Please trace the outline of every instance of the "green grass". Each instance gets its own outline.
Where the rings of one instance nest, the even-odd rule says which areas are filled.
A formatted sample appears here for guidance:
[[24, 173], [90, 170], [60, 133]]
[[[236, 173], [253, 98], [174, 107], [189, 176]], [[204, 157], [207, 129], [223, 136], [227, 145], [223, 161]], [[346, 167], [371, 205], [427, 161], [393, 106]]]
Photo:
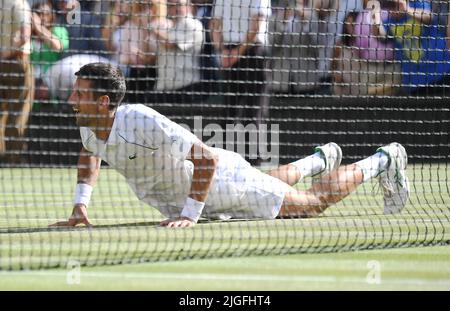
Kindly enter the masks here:
[[[167, 229], [158, 227], [156, 223], [163, 218], [153, 209], [137, 201], [121, 176], [111, 170], [103, 169], [89, 210], [90, 216], [96, 227], [56, 230], [47, 229], [48, 224], [67, 217], [71, 210], [71, 202], [76, 173], [74, 169], [0, 169], [0, 270], [66, 267], [68, 261], [75, 260], [82, 263], [83, 284], [70, 286], [65, 283], [66, 270], [59, 269], [24, 272], [5, 272], [1, 274], [0, 288], [45, 289], [252, 289], [378, 289], [404, 288], [408, 289], [449, 288], [449, 247], [411, 248], [404, 247], [441, 244], [450, 241], [450, 168], [448, 164], [411, 165], [408, 171], [412, 186], [411, 201], [400, 215], [382, 216], [382, 198], [380, 193], [373, 195], [374, 182], [367, 183], [344, 201], [329, 209], [320, 218], [261, 221], [205, 222], [189, 229]], [[384, 282], [380, 285], [369, 285], [364, 280], [369, 270], [366, 263], [371, 260], [379, 260]], [[376, 249], [377, 250], [342, 253], [337, 252]], [[239, 258], [201, 259], [231, 256]], [[306, 180], [299, 188], [305, 188], [310, 181]], [[126, 263], [118, 267], [109, 264]], [[122, 277], [128, 282], [119, 284]], [[153, 263], [136, 263], [157, 260]], [[193, 258], [188, 261], [172, 261]]]

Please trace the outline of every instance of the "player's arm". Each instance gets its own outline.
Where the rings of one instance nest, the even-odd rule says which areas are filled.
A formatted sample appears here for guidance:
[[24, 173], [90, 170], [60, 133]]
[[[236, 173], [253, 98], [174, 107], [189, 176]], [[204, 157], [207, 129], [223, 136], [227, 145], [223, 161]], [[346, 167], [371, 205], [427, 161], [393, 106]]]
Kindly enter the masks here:
[[189, 158], [194, 165], [193, 175], [190, 192], [180, 217], [177, 219], [171, 220], [171, 219], [161, 222], [161, 226], [174, 227], [186, 227], [193, 226], [199, 219], [205, 204], [208, 194], [210, 186], [214, 176], [218, 161], [218, 157], [211, 148], [200, 142], [193, 145], [190, 151]]
[[192, 146], [189, 159], [194, 163], [193, 179], [190, 192], [189, 197], [197, 201], [201, 202], [205, 202], [208, 194], [209, 190], [217, 165], [218, 159], [217, 155], [213, 152], [211, 148], [201, 142]]
[[52, 225], [57, 227], [64, 226], [75, 226], [79, 224], [91, 225], [87, 212], [87, 208], [89, 203], [92, 190], [97, 181], [100, 169], [101, 159], [98, 157], [94, 156], [83, 147], [80, 152], [78, 164], [78, 168], [77, 183], [73, 209], [72, 214], [67, 221], [58, 222]]

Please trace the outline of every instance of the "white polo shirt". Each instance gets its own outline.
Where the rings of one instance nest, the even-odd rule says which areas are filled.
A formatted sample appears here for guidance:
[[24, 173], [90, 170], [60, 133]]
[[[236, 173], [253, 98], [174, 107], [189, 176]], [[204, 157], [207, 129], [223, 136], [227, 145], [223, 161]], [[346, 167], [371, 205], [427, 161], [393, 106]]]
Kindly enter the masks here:
[[[223, 42], [225, 45], [230, 44], [238, 44], [245, 41], [249, 30], [251, 17], [259, 14], [268, 18], [271, 14], [271, 5], [270, 0], [215, 0], [213, 14], [213, 18], [216, 18], [222, 21], [222, 30]], [[258, 43], [268, 44], [268, 21], [262, 23], [257, 36]]]
[[158, 47], [157, 56], [158, 79], [155, 88], [158, 90], [175, 90], [197, 83], [201, 81], [200, 66], [200, 61], [199, 57], [202, 49], [204, 38], [203, 24], [190, 15], [177, 19], [173, 27], [169, 29], [167, 33], [169, 42], [176, 44], [176, 49], [166, 49], [163, 44]]
[[[194, 167], [192, 162], [186, 159], [194, 143], [201, 141], [190, 132], [152, 109], [140, 104], [119, 106], [116, 112], [113, 125], [107, 141], [98, 140], [93, 131], [85, 127], [80, 128], [81, 137], [83, 145], [86, 149], [102, 159], [124, 176], [127, 182], [140, 200], [154, 207], [167, 217], [179, 217], [190, 191]], [[278, 214], [287, 186], [279, 180], [261, 172], [252, 167], [237, 153], [217, 148], [213, 148], [219, 159], [202, 215], [203, 217], [223, 219], [236, 218], [274, 218]]]
[[179, 209], [183, 207], [190, 190], [193, 170], [193, 163], [185, 160], [193, 144], [199, 140], [196, 136], [152, 109], [142, 105], [124, 105], [118, 107], [110, 134], [106, 142], [96, 138], [94, 132], [85, 127], [79, 128], [83, 145], [86, 149], [103, 160], [125, 177], [127, 182], [139, 199], [156, 208], [166, 215], [172, 215], [172, 209], [176, 208], [179, 216]]

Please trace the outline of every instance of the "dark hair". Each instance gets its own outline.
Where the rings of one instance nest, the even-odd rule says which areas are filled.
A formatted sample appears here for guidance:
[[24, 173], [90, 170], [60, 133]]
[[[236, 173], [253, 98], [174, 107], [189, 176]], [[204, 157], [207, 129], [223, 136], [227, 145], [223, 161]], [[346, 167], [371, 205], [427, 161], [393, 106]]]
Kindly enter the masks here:
[[107, 94], [110, 99], [110, 109], [112, 110], [119, 106], [124, 97], [126, 90], [126, 84], [124, 76], [121, 70], [117, 67], [110, 64], [98, 62], [99, 63], [92, 63], [82, 66], [79, 71], [74, 74], [79, 78], [89, 80], [91, 81], [91, 87], [93, 92], [99, 97]]

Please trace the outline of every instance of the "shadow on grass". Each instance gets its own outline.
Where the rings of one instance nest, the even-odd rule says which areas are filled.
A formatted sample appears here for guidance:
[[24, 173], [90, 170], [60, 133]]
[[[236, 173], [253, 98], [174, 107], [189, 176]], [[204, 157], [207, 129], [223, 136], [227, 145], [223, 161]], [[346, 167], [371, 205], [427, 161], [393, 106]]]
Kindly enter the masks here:
[[85, 226], [83, 225], [75, 227], [46, 227], [24, 228], [0, 228], [0, 234], [11, 234], [46, 232], [50, 232], [73, 231], [91, 230], [104, 229], [117, 228], [138, 227], [145, 227], [143, 226], [151, 227], [155, 227], [159, 226], [159, 221], [153, 221], [151, 222], [125, 223], [105, 225]]
[[[126, 223], [111, 224], [107, 225], [102, 225], [86, 226], [82, 225], [74, 227], [42, 227], [26, 228], [22, 227], [0, 228], [0, 234], [17, 234], [28, 233], [51, 232], [66, 232], [75, 231], [98, 230], [104, 230], [114, 228], [122, 228], [145, 227], [157, 227], [164, 228], [159, 226], [160, 221], [150, 221], [148, 222]], [[200, 220], [197, 224], [201, 224], [220, 223], [227, 222], [250, 221], [254, 220], [240, 219], [231, 219], [226, 221], [222, 220]]]

